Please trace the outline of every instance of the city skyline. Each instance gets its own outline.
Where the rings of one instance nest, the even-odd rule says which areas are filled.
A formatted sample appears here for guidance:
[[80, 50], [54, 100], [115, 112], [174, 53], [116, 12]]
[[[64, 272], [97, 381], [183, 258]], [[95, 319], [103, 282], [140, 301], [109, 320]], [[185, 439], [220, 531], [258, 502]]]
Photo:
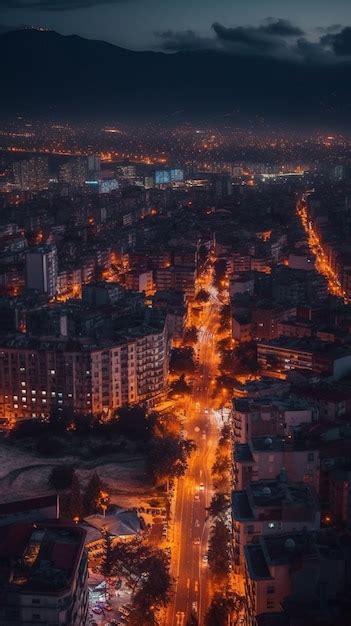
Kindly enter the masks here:
[[351, 3], [347, 0], [216, 0], [0, 0], [0, 56], [2, 60], [0, 125], [0, 626], [322, 626], [350, 626], [351, 577]]

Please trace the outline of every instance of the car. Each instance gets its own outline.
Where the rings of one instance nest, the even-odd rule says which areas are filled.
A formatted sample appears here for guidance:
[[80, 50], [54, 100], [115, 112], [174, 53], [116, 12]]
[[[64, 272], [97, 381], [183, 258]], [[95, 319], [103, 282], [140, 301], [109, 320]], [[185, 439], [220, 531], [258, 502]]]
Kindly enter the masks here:
[[198, 607], [197, 602], [192, 602], [192, 611], [195, 613], [197, 613]]
[[93, 606], [92, 608], [92, 612], [96, 614], [101, 615], [103, 612], [102, 608], [98, 606]]
[[200, 499], [200, 497], [198, 493], [196, 493], [194, 497], [195, 502], [196, 501], [199, 501]]
[[200, 543], [200, 539], [201, 538], [198, 537], [194, 538], [194, 542], [193, 540], [194, 545], [199, 545]]
[[204, 554], [202, 558], [202, 562], [205, 564], [208, 564], [208, 555], [206, 554]]
[[204, 488], [204, 483], [200, 483], [199, 487], [200, 491], [204, 491], [205, 487]]

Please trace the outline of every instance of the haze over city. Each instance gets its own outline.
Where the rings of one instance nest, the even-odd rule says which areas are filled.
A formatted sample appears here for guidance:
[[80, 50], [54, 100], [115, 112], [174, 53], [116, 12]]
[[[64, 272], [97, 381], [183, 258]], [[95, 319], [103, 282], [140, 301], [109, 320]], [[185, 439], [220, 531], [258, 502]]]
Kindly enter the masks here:
[[202, 0], [0, 0], [1, 99], [0, 104], [0, 626], [117, 626], [348, 626], [350, 609], [351, 471], [351, 6], [348, 1]]

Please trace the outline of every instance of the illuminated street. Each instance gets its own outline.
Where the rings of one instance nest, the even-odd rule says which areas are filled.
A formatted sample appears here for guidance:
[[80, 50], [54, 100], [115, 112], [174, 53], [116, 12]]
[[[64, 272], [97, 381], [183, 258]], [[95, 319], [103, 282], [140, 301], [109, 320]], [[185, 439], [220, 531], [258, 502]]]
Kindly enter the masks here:
[[181, 626], [185, 624], [191, 612], [197, 613], [201, 624], [209, 603], [209, 578], [206, 557], [210, 526], [206, 510], [210, 503], [213, 494], [211, 476], [211, 472], [217, 443], [218, 429], [215, 414], [211, 409], [212, 404], [210, 386], [217, 369], [213, 330], [220, 303], [218, 299], [211, 298], [205, 306], [196, 349], [198, 356], [198, 380], [195, 384], [193, 396], [188, 405], [185, 427], [188, 436], [196, 441], [197, 449], [190, 460], [188, 470], [184, 478], [178, 481], [175, 505], [174, 522], [174, 539], [172, 573], [176, 581], [174, 598], [169, 608], [167, 623], [171, 626]]
[[316, 269], [326, 278], [329, 292], [334, 295], [342, 298], [347, 302], [346, 294], [341, 285], [339, 278], [330, 265], [322, 246], [310, 220], [309, 221], [305, 199], [304, 195], [298, 204], [298, 214], [308, 239], [308, 244], [310, 249], [316, 257]]

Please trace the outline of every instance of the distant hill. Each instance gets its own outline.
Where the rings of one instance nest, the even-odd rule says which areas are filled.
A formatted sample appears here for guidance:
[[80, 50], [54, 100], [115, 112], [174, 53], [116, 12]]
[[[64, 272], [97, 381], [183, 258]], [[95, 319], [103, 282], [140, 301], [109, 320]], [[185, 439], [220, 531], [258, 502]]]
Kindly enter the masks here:
[[74, 36], [63, 36], [55, 32], [29, 30], [11, 31], [0, 35], [1, 85], [0, 114], [18, 113], [53, 114], [102, 119], [117, 117], [121, 115], [144, 117], [169, 115], [180, 110], [185, 118], [237, 114], [247, 119], [253, 116], [261, 116], [285, 121], [348, 122], [351, 103], [351, 65], [346, 63], [335, 66], [316, 66], [282, 60], [233, 55], [212, 51], [197, 51], [168, 54], [160, 52], [134, 52], [107, 43]]

